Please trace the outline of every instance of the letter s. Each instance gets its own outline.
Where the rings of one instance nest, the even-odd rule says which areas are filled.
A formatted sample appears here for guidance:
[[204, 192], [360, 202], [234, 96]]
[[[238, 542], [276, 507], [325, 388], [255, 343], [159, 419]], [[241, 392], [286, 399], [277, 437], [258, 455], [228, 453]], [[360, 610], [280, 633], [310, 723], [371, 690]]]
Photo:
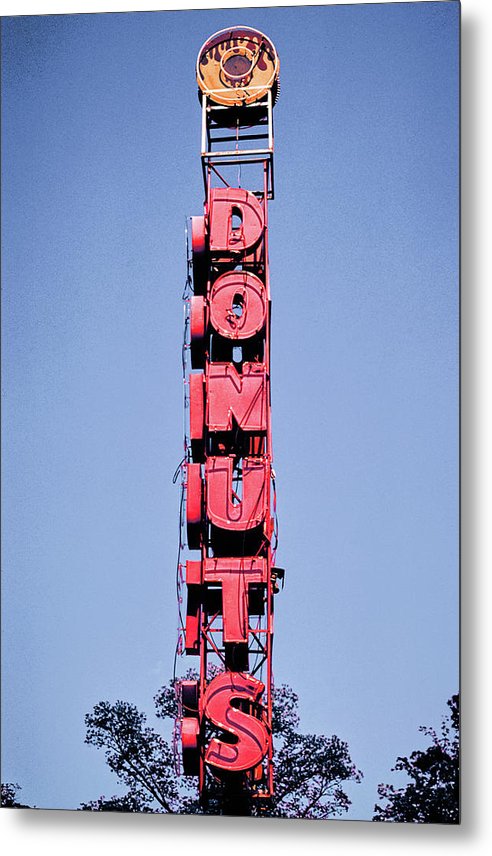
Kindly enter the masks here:
[[213, 678], [206, 690], [204, 700], [204, 714], [212, 723], [226, 731], [235, 738], [235, 743], [227, 743], [217, 738], [212, 738], [206, 750], [205, 762], [227, 772], [236, 772], [250, 770], [259, 764], [266, 754], [269, 743], [269, 734], [263, 722], [255, 717], [231, 706], [232, 699], [242, 699], [257, 703], [265, 688], [263, 683], [253, 676], [235, 672], [224, 672]]

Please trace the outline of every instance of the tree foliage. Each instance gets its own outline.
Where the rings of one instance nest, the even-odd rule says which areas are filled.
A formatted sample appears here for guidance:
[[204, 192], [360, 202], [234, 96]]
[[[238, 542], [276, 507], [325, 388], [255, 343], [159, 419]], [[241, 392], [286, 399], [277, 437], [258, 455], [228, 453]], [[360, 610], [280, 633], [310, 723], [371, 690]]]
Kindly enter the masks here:
[[[82, 810], [103, 811], [118, 811], [197, 814], [223, 814], [223, 796], [219, 782], [213, 785], [206, 811], [199, 804], [195, 779], [175, 774], [173, 752], [169, 743], [146, 723], [146, 717], [132, 704], [118, 700], [115, 704], [100, 702], [86, 718], [86, 743], [104, 750], [107, 764], [128, 790], [124, 796], [101, 797], [97, 800], [82, 804]], [[289, 686], [283, 685], [275, 689], [273, 699], [273, 734], [275, 750], [275, 797], [260, 804], [252, 800], [250, 814], [275, 817], [327, 818], [341, 815], [348, 810], [350, 800], [342, 787], [346, 781], [361, 781], [362, 775], [351, 760], [347, 745], [337, 737], [299, 733], [298, 697]], [[157, 717], [165, 720], [176, 718], [177, 706], [174, 682], [170, 682], [159, 690], [154, 699]]]
[[132, 704], [122, 701], [112, 704], [106, 701], [97, 703], [92, 712], [86, 716], [86, 735], [85, 742], [104, 750], [106, 762], [120, 782], [127, 786], [128, 791], [123, 797], [113, 796], [108, 799], [101, 797], [97, 800], [82, 804], [83, 810], [111, 811], [145, 811], [172, 813], [183, 811], [185, 802], [174, 772], [174, 757], [168, 742], [146, 723], [146, 716]]
[[399, 757], [393, 770], [406, 773], [411, 781], [404, 787], [397, 789], [393, 785], [381, 784], [378, 788], [378, 795], [387, 801], [384, 806], [375, 805], [374, 821], [387, 821], [417, 823], [436, 823], [455, 824], [459, 823], [459, 695], [455, 694], [447, 702], [450, 712], [443, 720], [439, 734], [432, 728], [422, 726], [419, 730], [432, 739], [428, 749], [413, 751], [409, 757]]
[[272, 728], [275, 750], [275, 794], [268, 807], [268, 816], [320, 819], [337, 816], [347, 811], [351, 803], [343, 788], [343, 783], [349, 780], [360, 782], [363, 776], [351, 761], [347, 744], [334, 735], [330, 737], [320, 735], [299, 733], [298, 696], [288, 685], [282, 685], [274, 691]]
[[17, 783], [1, 783], [1, 799], [0, 801], [1, 807], [20, 808], [25, 808], [28, 807], [17, 801], [17, 793], [22, 789]]

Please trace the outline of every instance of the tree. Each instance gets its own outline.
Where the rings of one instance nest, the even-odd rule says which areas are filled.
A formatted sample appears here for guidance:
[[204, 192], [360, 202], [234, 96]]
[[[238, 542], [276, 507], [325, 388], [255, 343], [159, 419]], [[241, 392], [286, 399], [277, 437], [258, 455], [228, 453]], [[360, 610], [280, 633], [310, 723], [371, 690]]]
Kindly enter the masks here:
[[85, 742], [104, 749], [107, 764], [117, 776], [119, 781], [127, 785], [128, 793], [123, 797], [112, 797], [108, 800], [102, 797], [95, 801], [81, 805], [84, 810], [155, 811], [170, 813], [182, 811], [185, 803], [174, 773], [174, 760], [172, 751], [166, 740], [146, 724], [146, 716], [130, 703], [118, 701], [114, 704], [104, 701], [97, 704], [85, 719], [87, 728]]
[[378, 795], [388, 802], [382, 807], [376, 804], [373, 821], [387, 821], [417, 823], [436, 823], [459, 824], [459, 695], [455, 694], [446, 702], [450, 710], [450, 714], [443, 718], [440, 735], [432, 728], [422, 726], [419, 730], [432, 739], [428, 749], [415, 751], [408, 757], [398, 757], [393, 771], [405, 772], [411, 780], [404, 788], [396, 789], [393, 785], [381, 784], [378, 788]]
[[[107, 764], [128, 789], [124, 796], [103, 797], [81, 805], [82, 810], [103, 811], [118, 811], [197, 814], [224, 814], [223, 794], [219, 783], [214, 784], [206, 812], [199, 804], [195, 780], [175, 774], [173, 750], [166, 740], [146, 724], [146, 717], [132, 704], [118, 701], [114, 704], [100, 702], [86, 718], [86, 743], [104, 749]], [[276, 817], [328, 818], [342, 815], [351, 804], [342, 786], [348, 780], [360, 782], [362, 775], [351, 760], [347, 745], [337, 737], [299, 733], [298, 697], [289, 686], [283, 685], [275, 689], [273, 699], [273, 732], [275, 751], [275, 797], [259, 805], [252, 799], [250, 809], [252, 815]], [[174, 682], [170, 682], [159, 690], [154, 699], [157, 718], [175, 719], [177, 706]]]
[[21, 808], [25, 808], [29, 806], [17, 802], [17, 792], [21, 790], [21, 788], [18, 784], [10, 783], [1, 783], [1, 807]]

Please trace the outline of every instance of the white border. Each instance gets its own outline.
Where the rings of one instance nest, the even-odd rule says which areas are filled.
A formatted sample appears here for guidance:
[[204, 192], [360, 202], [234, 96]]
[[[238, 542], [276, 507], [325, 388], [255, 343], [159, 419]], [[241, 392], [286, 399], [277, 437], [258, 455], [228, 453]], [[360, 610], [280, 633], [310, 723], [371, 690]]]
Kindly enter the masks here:
[[[490, 800], [491, 724], [490, 659], [487, 655], [492, 648], [491, 592], [492, 560], [490, 545], [492, 498], [490, 376], [486, 369], [492, 365], [491, 177], [492, 143], [490, 108], [490, 81], [492, 77], [491, 23], [492, 5], [488, 0], [463, 0], [462, 7], [462, 687], [464, 694], [463, 765], [463, 821], [460, 827], [413, 826], [357, 822], [253, 821], [248, 819], [97, 814], [79, 812], [2, 810], [0, 814], [1, 836], [6, 852], [26, 854], [49, 852], [50, 856], [106, 853], [130, 856], [143, 852], [186, 854], [195, 849], [219, 856], [256, 848], [275, 856], [300, 850], [313, 854], [362, 853], [407, 853], [418, 848], [420, 853], [449, 854], [459, 849], [471, 854], [485, 853], [492, 829]], [[306, 5], [301, 3], [271, 2], [228, 3], [224, 2], [161, 3], [143, 2], [37, 2], [4, 0], [1, 15], [177, 9], [198, 9]]]
[[[336, 3], [329, 4], [315, 0], [307, 3], [284, 0], [251, 0], [251, 2], [231, 2], [227, 0], [191, 0], [187, 3], [176, 0], [169, 2], [136, 2], [121, 0], [114, 2], [101, 2], [101, 0], [4, 0], [1, 9], [1, 15], [20, 15], [104, 12], [137, 11], [188, 10], [227, 9], [263, 7], [280, 7], [310, 5], [308, 6], [341, 5], [355, 5], [353, 0], [340, 0]], [[378, 0], [378, 2], [409, 2], [412, 0]], [[466, 5], [479, 5], [473, 0], [465, 0]], [[374, 0], [359, 0], [360, 3], [374, 3]]]

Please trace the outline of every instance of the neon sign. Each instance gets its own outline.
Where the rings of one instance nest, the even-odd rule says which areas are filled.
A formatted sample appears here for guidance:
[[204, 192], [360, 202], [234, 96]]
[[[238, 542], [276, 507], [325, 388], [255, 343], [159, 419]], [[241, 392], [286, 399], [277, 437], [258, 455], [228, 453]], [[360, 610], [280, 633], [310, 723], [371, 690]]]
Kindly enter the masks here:
[[185, 376], [188, 417], [184, 471], [186, 502], [185, 527], [190, 558], [185, 562], [186, 614], [183, 624], [185, 653], [199, 663], [199, 679], [180, 681], [180, 731], [184, 774], [198, 775], [201, 798], [205, 804], [211, 780], [255, 800], [273, 795], [272, 694], [273, 603], [283, 571], [275, 567], [276, 542], [275, 477], [272, 465], [270, 386], [270, 282], [268, 256], [268, 201], [274, 197], [273, 146], [273, 106], [277, 95], [279, 62], [273, 43], [262, 33], [243, 26], [215, 33], [203, 46], [198, 55], [197, 74], [202, 111], [201, 159], [205, 191], [204, 216], [191, 217], [190, 293], [186, 295], [187, 367]]

